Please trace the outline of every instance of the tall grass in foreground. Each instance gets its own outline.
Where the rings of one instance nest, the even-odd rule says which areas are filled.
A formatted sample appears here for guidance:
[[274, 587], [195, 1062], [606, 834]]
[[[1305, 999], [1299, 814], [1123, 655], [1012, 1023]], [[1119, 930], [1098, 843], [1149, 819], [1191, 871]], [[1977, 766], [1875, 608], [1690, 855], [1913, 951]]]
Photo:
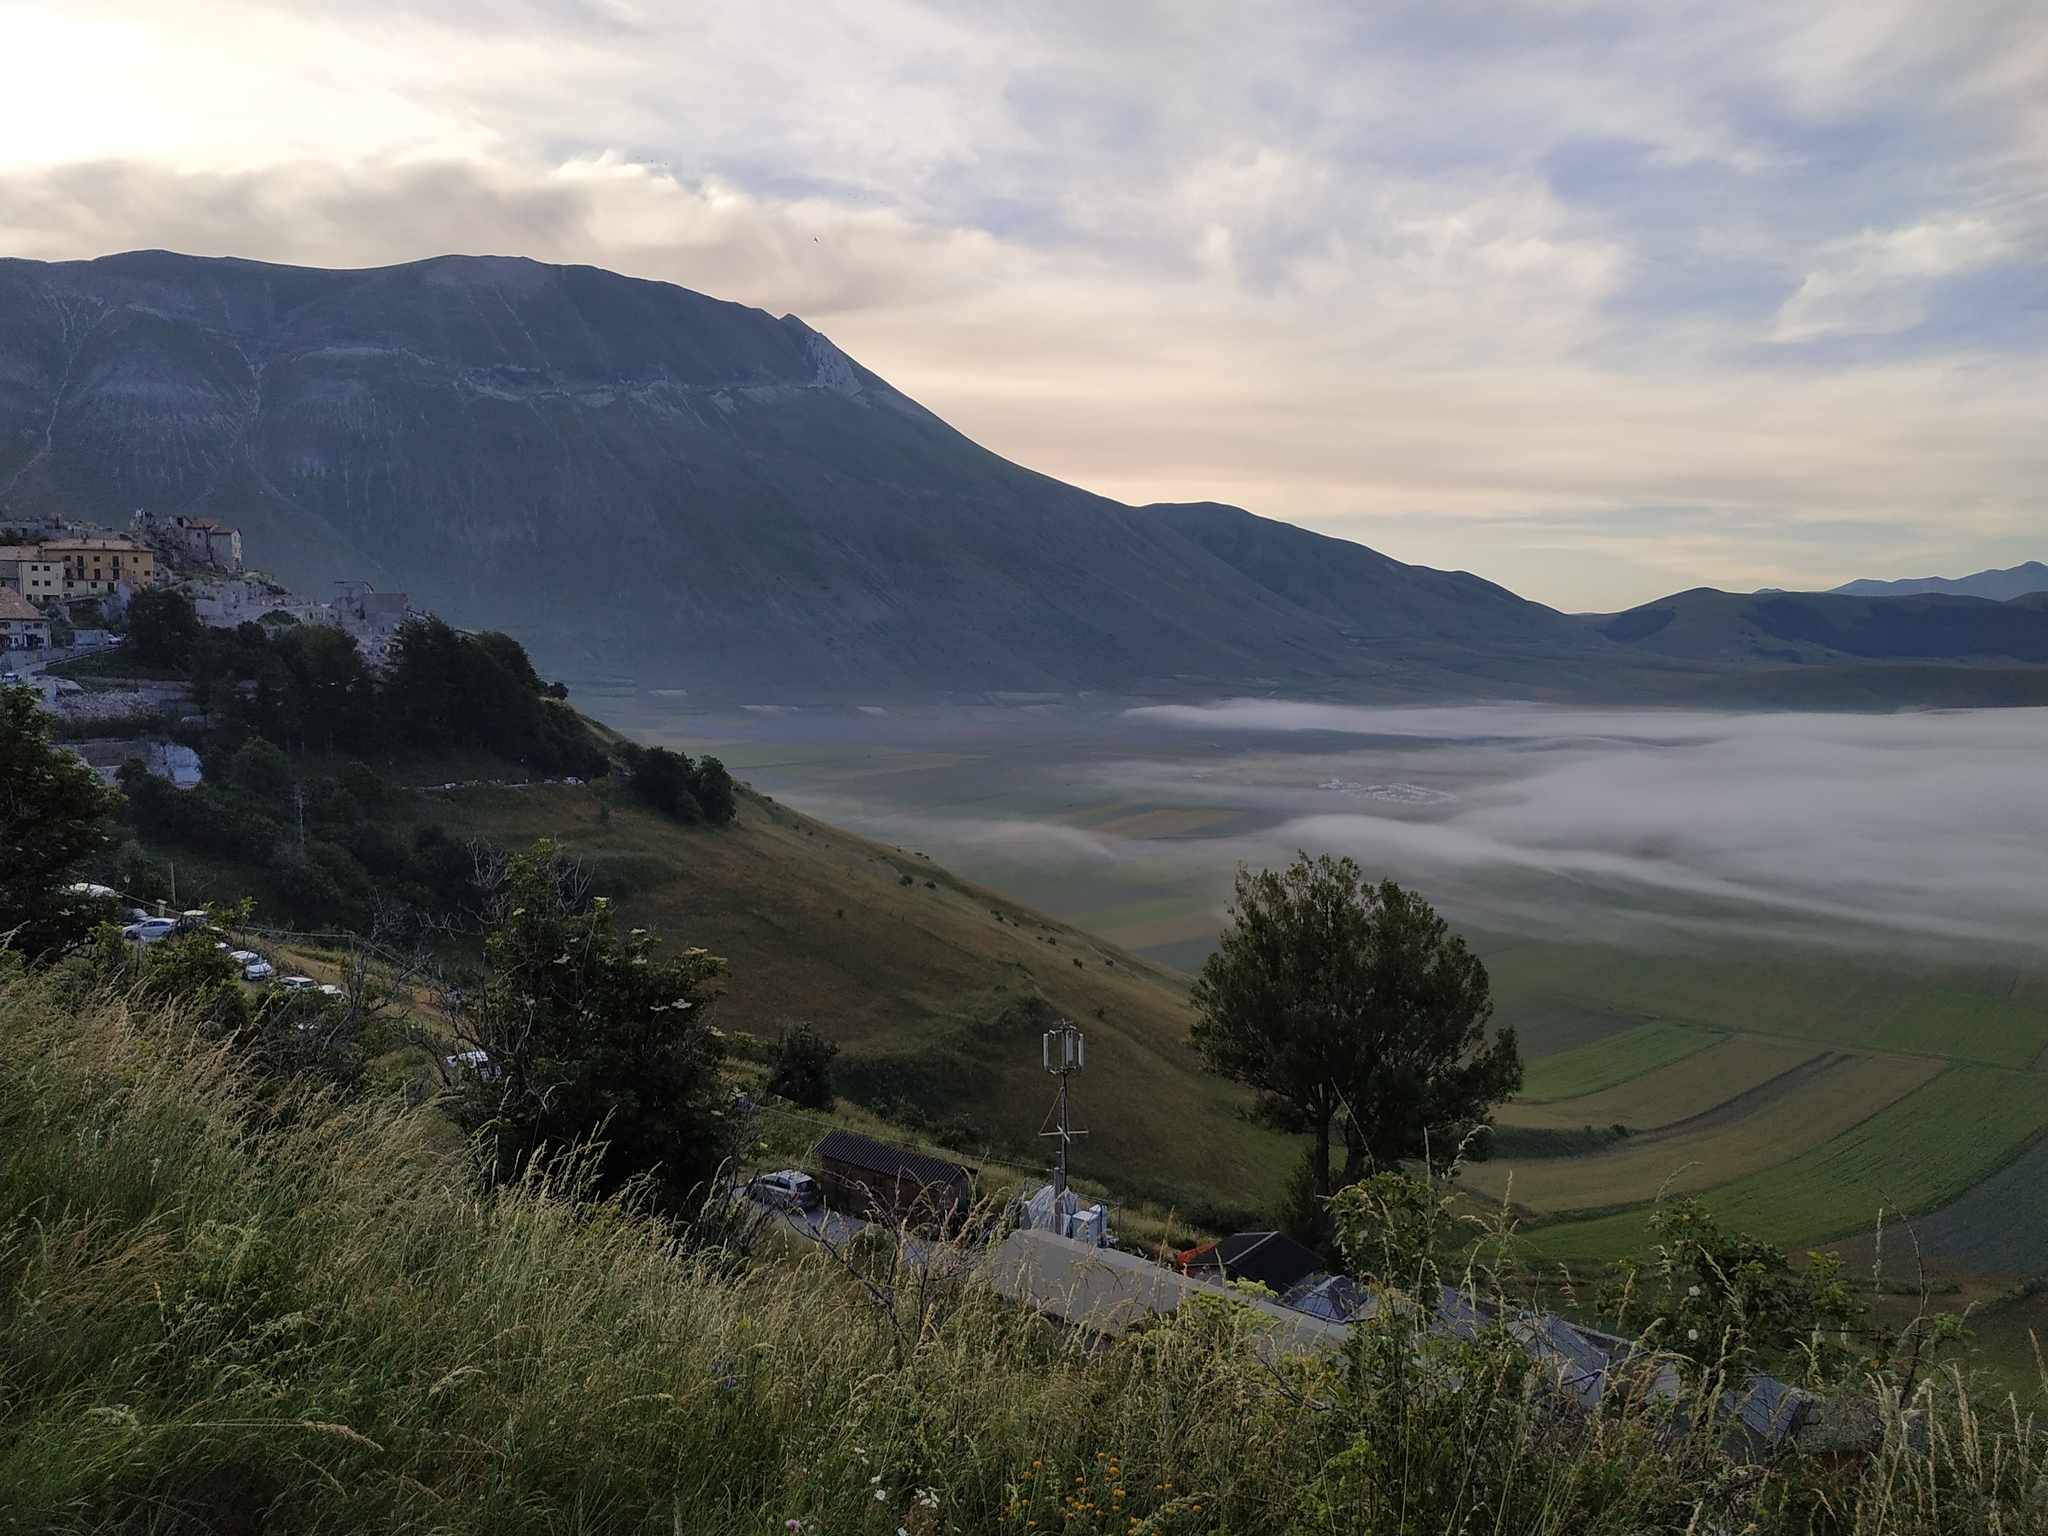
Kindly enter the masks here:
[[432, 1110], [340, 1101], [247, 1074], [233, 1051], [164, 1014], [34, 976], [0, 985], [0, 1518], [5, 1530], [785, 1533], [1090, 1532], [2038, 1531], [2048, 1528], [2043, 1442], [2029, 1427], [1936, 1385], [1890, 1408], [1887, 1447], [1870, 1458], [1762, 1469], [1731, 1462], [1684, 1422], [1645, 1411], [1584, 1420], [1554, 1411], [1521, 1350], [1503, 1339], [1443, 1346], [1387, 1326], [1326, 1367], [1271, 1362], [1242, 1313], [1195, 1310], [1101, 1348], [973, 1285], [936, 1281], [901, 1293], [892, 1314], [827, 1258], [769, 1265], [541, 1179], [481, 1197]]

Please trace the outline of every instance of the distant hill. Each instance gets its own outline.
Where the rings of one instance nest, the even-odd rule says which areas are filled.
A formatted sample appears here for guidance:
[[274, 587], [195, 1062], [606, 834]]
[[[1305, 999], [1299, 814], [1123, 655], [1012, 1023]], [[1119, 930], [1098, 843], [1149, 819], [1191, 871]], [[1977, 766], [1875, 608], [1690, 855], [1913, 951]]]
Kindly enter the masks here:
[[1767, 660], [1796, 665], [1822, 664], [1956, 662], [2041, 665], [2048, 662], [2048, 592], [2000, 602], [1957, 596], [1862, 597], [1809, 593], [1734, 594], [1699, 587], [1594, 622], [1595, 633], [1630, 649], [1697, 661]]
[[1629, 645], [1472, 575], [1408, 566], [1356, 544], [1213, 503], [1132, 508], [1005, 461], [948, 426], [799, 320], [600, 270], [494, 257], [449, 257], [346, 272], [138, 251], [88, 262], [0, 261], [0, 516], [52, 513], [121, 524], [138, 508], [216, 516], [241, 526], [249, 561], [309, 594], [351, 577], [401, 591], [458, 625], [517, 635], [547, 676], [686, 691], [692, 706], [980, 699], [1003, 694], [1212, 697], [1251, 692], [1402, 701], [1477, 696], [1787, 702], [1830, 708], [1983, 700], [1978, 654], [1906, 677], [1852, 649], [1830, 653], [1855, 679], [1791, 680], [1772, 646]]
[[2048, 563], [2029, 561], [2015, 567], [1982, 571], [1962, 578], [1928, 577], [1887, 581], [1866, 579], [1852, 581], [1831, 590], [1833, 594], [1855, 596], [1898, 596], [1935, 593], [1975, 597], [2001, 601], [2032, 593], [2048, 591]]

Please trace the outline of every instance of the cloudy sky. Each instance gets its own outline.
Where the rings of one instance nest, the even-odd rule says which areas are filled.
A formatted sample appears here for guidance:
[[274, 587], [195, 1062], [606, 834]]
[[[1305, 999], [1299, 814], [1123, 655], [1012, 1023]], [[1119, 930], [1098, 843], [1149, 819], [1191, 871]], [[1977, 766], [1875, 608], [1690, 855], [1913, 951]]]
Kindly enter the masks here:
[[2048, 169], [2048, 26], [2027, 2], [1344, 4], [643, 3], [639, 0], [57, 0], [0, 6], [0, 252], [55, 260], [146, 246], [340, 266], [472, 251], [594, 263], [799, 315], [1000, 453], [1124, 500], [1222, 498], [1434, 565], [1468, 568], [1566, 608], [1620, 608], [1682, 586], [1826, 586], [1857, 576], [1953, 575], [2045, 555], [2044, 191]]

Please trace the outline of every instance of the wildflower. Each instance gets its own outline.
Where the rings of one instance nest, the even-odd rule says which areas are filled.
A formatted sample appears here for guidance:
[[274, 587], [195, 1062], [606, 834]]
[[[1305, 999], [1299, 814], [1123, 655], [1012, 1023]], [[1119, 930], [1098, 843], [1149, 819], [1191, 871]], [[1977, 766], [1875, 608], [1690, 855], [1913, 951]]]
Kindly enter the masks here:
[[1696, 1341], [1700, 1338], [1699, 1330], [1695, 1329], [1689, 1329], [1687, 1336], [1689, 1341]]
[[1689, 1297], [1696, 1298], [1700, 1296], [1701, 1292], [1701, 1288], [1696, 1284], [1689, 1287], [1687, 1293]]
[[888, 1498], [888, 1494], [886, 1490], [878, 1487], [874, 1491], [874, 1498], [879, 1502], [886, 1502]]

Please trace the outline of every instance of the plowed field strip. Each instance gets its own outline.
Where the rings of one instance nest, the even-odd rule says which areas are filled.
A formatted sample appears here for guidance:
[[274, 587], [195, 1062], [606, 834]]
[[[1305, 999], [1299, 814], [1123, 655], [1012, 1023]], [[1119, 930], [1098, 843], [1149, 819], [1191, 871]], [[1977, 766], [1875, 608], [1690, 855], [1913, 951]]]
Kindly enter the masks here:
[[1578, 1098], [1544, 1103], [1512, 1102], [1497, 1114], [1498, 1123], [1521, 1127], [1564, 1129], [1622, 1124], [1637, 1132], [1672, 1125], [1718, 1106], [1789, 1071], [1820, 1053], [1815, 1045], [1738, 1034], [1667, 1066], [1645, 1073], [1615, 1087]]
[[1505, 1159], [1471, 1166], [1464, 1179], [1471, 1188], [1496, 1198], [1510, 1191], [1516, 1204], [1544, 1213], [1615, 1207], [1654, 1199], [1661, 1185], [1672, 1193], [1695, 1192], [1764, 1172], [1823, 1145], [1912, 1092], [1942, 1070], [1940, 1062], [1908, 1057], [1837, 1056], [1822, 1070], [1808, 1074], [1793, 1092], [1765, 1098], [1749, 1112], [1729, 1120], [1713, 1115], [1697, 1129], [1621, 1143], [1613, 1149], [1585, 1157], [1514, 1162]]

